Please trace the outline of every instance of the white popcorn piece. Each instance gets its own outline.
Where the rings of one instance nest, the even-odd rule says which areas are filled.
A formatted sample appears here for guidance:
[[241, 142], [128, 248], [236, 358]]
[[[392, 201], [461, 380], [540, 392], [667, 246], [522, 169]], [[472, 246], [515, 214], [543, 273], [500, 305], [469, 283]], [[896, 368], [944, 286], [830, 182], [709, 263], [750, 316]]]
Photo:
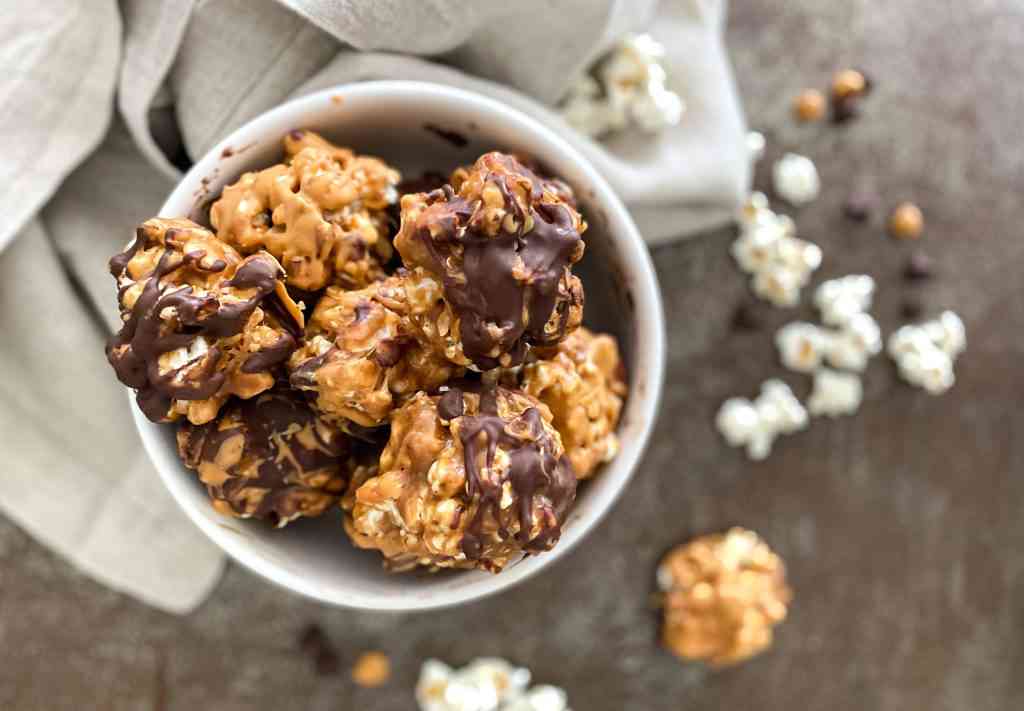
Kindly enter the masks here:
[[752, 439], [761, 426], [758, 413], [752, 402], [745, 398], [730, 398], [724, 402], [719, 410], [716, 420], [716, 426], [730, 446], [743, 446]]
[[831, 417], [854, 414], [859, 408], [863, 398], [863, 389], [860, 377], [854, 374], [841, 372], [826, 368], [822, 368], [815, 372], [813, 389], [807, 403], [807, 409], [812, 416], [818, 416], [823, 415]]
[[764, 156], [766, 148], [766, 138], [762, 133], [755, 131], [749, 131], [746, 136], [745, 142], [749, 158], [751, 163], [758, 163]]
[[784, 326], [776, 333], [775, 342], [781, 361], [786, 368], [798, 372], [812, 372], [821, 366], [822, 362], [831, 351], [833, 335], [824, 329], [808, 322], [793, 322]]
[[770, 379], [761, 385], [761, 393], [755, 403], [763, 425], [767, 425], [784, 434], [791, 434], [806, 427], [808, 423], [807, 412], [785, 382], [777, 379]]
[[454, 669], [434, 658], [424, 661], [416, 688], [416, 697], [421, 711], [568, 711], [566, 692], [556, 687], [545, 685], [529, 688], [531, 675], [528, 669], [516, 667], [501, 658], [478, 658], [462, 669]]
[[806, 427], [808, 421], [807, 412], [784, 382], [772, 379], [762, 384], [760, 395], [752, 402], [744, 398], [732, 398], [723, 403], [716, 419], [717, 428], [731, 446], [745, 446], [748, 458], [761, 461], [770, 454], [775, 438], [781, 434], [789, 434]]
[[800, 272], [779, 266], [772, 268], [767, 268], [756, 272], [751, 283], [753, 292], [760, 298], [768, 301], [777, 307], [788, 308], [798, 305], [804, 278]]
[[826, 359], [833, 367], [861, 372], [865, 370], [870, 358], [880, 353], [883, 347], [881, 331], [875, 319], [867, 313], [856, 313], [849, 318], [841, 329], [832, 337]]
[[909, 383], [922, 388], [932, 394], [941, 394], [949, 390], [955, 383], [954, 360], [966, 347], [966, 332], [963, 322], [954, 312], [946, 311], [937, 319], [918, 325], [904, 325], [889, 337], [888, 352], [897, 364], [901, 377]]
[[817, 289], [815, 295], [815, 303], [821, 314], [822, 322], [834, 326], [843, 326], [856, 314], [866, 312], [871, 305], [875, 287], [874, 279], [867, 275], [850, 275], [823, 282]]
[[966, 330], [963, 322], [957, 314], [947, 309], [935, 320], [927, 322], [922, 325], [930, 339], [953, 360], [966, 348]]
[[754, 192], [737, 216], [742, 231], [731, 247], [731, 253], [740, 268], [752, 275], [751, 288], [758, 297], [769, 301], [778, 307], [791, 307], [799, 303], [800, 292], [822, 261], [822, 252], [816, 245], [795, 237], [795, 226], [789, 217], [776, 214], [769, 207], [764, 193]]
[[807, 157], [792, 153], [787, 153], [777, 161], [773, 168], [773, 184], [775, 193], [794, 206], [799, 206], [809, 203], [817, 198], [821, 190], [820, 179], [815, 164]]
[[678, 123], [686, 109], [680, 95], [668, 88], [668, 78], [663, 63], [664, 47], [647, 34], [633, 34], [625, 37], [609, 56], [602, 60], [597, 67], [597, 79], [588, 75], [577, 79], [572, 85], [562, 106], [561, 114], [568, 123], [584, 134], [595, 137], [627, 128], [634, 125], [645, 131], [656, 132]]

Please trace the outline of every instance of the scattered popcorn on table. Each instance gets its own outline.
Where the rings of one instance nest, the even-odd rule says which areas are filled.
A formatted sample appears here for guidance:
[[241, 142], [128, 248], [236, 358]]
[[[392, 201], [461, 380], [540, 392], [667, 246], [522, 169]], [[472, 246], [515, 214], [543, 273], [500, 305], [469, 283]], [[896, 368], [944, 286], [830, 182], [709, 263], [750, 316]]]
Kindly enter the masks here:
[[966, 348], [966, 332], [962, 321], [953, 311], [945, 311], [937, 319], [917, 325], [904, 325], [889, 337], [888, 352], [898, 365], [900, 376], [909, 383], [922, 388], [932, 394], [941, 394], [949, 390], [955, 382], [953, 367], [954, 360]]
[[762, 384], [760, 395], [753, 401], [742, 398], [732, 398], [724, 402], [716, 418], [717, 428], [731, 446], [745, 446], [749, 459], [763, 460], [770, 454], [774, 440], [779, 434], [790, 434], [806, 427], [808, 420], [807, 412], [784, 382], [776, 379], [771, 379]]
[[682, 99], [668, 88], [666, 71], [663, 63], [664, 47], [647, 34], [634, 34], [626, 36], [610, 54], [599, 62], [596, 71], [597, 78], [587, 75], [580, 77], [570, 89], [561, 111], [563, 118], [580, 132], [595, 137], [622, 130], [634, 125], [648, 132], [656, 132], [678, 123], [685, 109]]
[[773, 185], [776, 194], [794, 206], [800, 206], [808, 203], [816, 199], [820, 192], [820, 181], [817, 170], [813, 162], [807, 157], [787, 152], [773, 167]]
[[850, 275], [823, 282], [817, 289], [815, 295], [815, 303], [821, 314], [822, 321], [826, 324], [834, 326], [843, 326], [855, 315], [866, 312], [870, 308], [875, 287], [874, 279], [866, 275]]
[[862, 383], [859, 376], [854, 374], [841, 372], [827, 368], [821, 368], [815, 372], [813, 389], [807, 403], [807, 409], [812, 416], [825, 415], [831, 417], [854, 414], [859, 408], [862, 401], [863, 393]]
[[795, 237], [795, 226], [789, 217], [777, 214], [770, 209], [764, 193], [756, 192], [751, 195], [739, 214], [740, 234], [731, 247], [731, 253], [742, 270], [753, 275], [751, 286], [757, 296], [781, 307], [795, 306], [799, 301], [800, 291], [808, 282], [812, 273], [821, 265], [822, 253], [818, 246]]
[[515, 667], [503, 659], [493, 658], [481, 658], [460, 669], [454, 669], [435, 659], [429, 659], [423, 663], [415, 694], [421, 711], [568, 711], [566, 692], [556, 687], [542, 684], [529, 689], [531, 675], [528, 669]]
[[776, 334], [775, 341], [782, 362], [785, 367], [796, 372], [812, 372], [821, 366], [823, 360], [831, 350], [833, 335], [827, 330], [806, 322], [792, 322], [781, 328]]

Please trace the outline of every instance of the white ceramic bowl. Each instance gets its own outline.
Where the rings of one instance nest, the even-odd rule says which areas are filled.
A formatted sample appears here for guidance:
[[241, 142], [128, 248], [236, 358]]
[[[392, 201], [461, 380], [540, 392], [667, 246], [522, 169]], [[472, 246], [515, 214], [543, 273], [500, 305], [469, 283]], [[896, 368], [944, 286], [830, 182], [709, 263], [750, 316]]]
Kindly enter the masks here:
[[621, 452], [594, 479], [582, 485], [559, 544], [552, 551], [516, 562], [497, 575], [478, 571], [397, 575], [384, 572], [377, 552], [357, 550], [347, 541], [338, 510], [315, 520], [300, 520], [279, 531], [258, 522], [228, 518], [215, 513], [194, 473], [185, 468], [176, 455], [173, 426], [149, 423], [133, 404], [135, 420], [145, 448], [168, 489], [190, 518], [219, 546], [245, 566], [283, 587], [330, 604], [373, 610], [422, 610], [468, 602], [510, 587], [547, 566], [578, 544], [610, 509], [627, 484], [647, 442], [656, 416], [664, 372], [664, 316], [650, 257], [631, 218], [608, 184], [578, 152], [547, 128], [511, 108], [472, 93], [428, 83], [389, 81], [346, 85], [293, 100], [258, 117], [233, 133], [196, 163], [160, 209], [161, 216], [205, 220], [206, 205], [243, 172], [268, 166], [281, 159], [281, 138], [292, 128], [309, 128], [358, 151], [380, 156], [411, 177], [427, 169], [446, 171], [494, 148], [532, 156], [574, 188], [588, 224], [586, 255], [576, 271], [583, 279], [586, 295], [585, 322], [592, 327], [618, 335], [627, 364], [630, 392], [620, 427]]

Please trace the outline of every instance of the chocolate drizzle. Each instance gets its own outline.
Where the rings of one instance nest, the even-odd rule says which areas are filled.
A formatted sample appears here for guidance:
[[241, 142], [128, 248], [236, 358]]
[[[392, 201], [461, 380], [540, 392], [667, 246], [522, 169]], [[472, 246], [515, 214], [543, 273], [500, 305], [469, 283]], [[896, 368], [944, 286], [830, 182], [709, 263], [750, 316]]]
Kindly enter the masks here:
[[[464, 415], [465, 402], [462, 390], [452, 389], [443, 395], [438, 405], [439, 416], [447, 420], [458, 420], [457, 430], [464, 452], [467, 499], [477, 502], [477, 508], [464, 532], [461, 547], [468, 559], [479, 560], [484, 552], [484, 524], [488, 515], [498, 523], [497, 533], [502, 540], [512, 536], [501, 518], [501, 502], [506, 482], [510, 485], [519, 526], [516, 538], [524, 550], [532, 552], [547, 550], [559, 540], [564, 515], [575, 498], [576, 478], [566, 457], [557, 450], [554, 441], [544, 428], [542, 416], [536, 407], [528, 408], [509, 422], [499, 414], [498, 399], [508, 397], [509, 391], [480, 385], [477, 412]], [[510, 461], [504, 477], [494, 477], [495, 454], [500, 446]], [[541, 505], [545, 519], [538, 534], [531, 539], [535, 505]], [[478, 465], [482, 455], [484, 462], [483, 469]]]
[[[338, 431], [323, 424], [300, 397], [285, 390], [273, 390], [247, 400], [235, 400], [223, 411], [218, 420], [199, 426], [184, 423], [179, 433], [179, 448], [182, 458], [189, 467], [202, 471], [204, 463], [217, 466], [221, 449], [236, 437], [242, 437], [241, 454], [237, 463], [225, 468], [227, 478], [220, 484], [206, 483], [210, 495], [229, 504], [237, 514], [285, 522], [301, 510], [303, 492], [319, 492], [333, 499], [344, 489], [343, 460], [349, 449], [348, 439]], [[331, 475], [323, 488], [315, 489], [301, 483], [301, 476], [327, 471]], [[246, 510], [247, 490], [267, 490], [253, 510]]]
[[[442, 280], [445, 297], [460, 320], [460, 334], [465, 355], [484, 371], [502, 365], [513, 366], [522, 362], [528, 345], [549, 345], [565, 338], [568, 311], [575, 301], [582, 301], [582, 289], [570, 287], [568, 298], [560, 298], [559, 285], [569, 277], [568, 266], [580, 248], [581, 237], [567, 204], [541, 202], [543, 181], [509, 156], [498, 155], [494, 159], [506, 172], [488, 172], [484, 180], [501, 190], [507, 210], [516, 218], [516, 232], [501, 230], [493, 236], [482, 230], [482, 204], [478, 201], [469, 201], [446, 186], [428, 195], [428, 203], [444, 203], [445, 211], [435, 225], [422, 224], [413, 236], [424, 245], [431, 263], [425, 266]], [[529, 182], [531, 189], [525, 209], [516, 198], [514, 186]], [[545, 326], [555, 313], [559, 314], [558, 329], [546, 333]], [[500, 354], [509, 354], [506, 363], [499, 360]], [[451, 264], [461, 264], [461, 269], [452, 270]], [[441, 229], [432, 236], [430, 227]], [[533, 223], [527, 232], [527, 222]]]
[[[228, 301], [211, 293], [197, 294], [193, 286], [169, 283], [163, 278], [182, 267], [211, 272], [223, 271], [226, 266], [221, 258], [202, 264], [205, 253], [198, 251], [183, 255], [169, 247], [163, 252], [119, 332], [109, 339], [106, 350], [108, 359], [122, 383], [137, 390], [137, 402], [146, 416], [153, 421], [165, 421], [174, 400], [204, 400], [216, 394], [225, 383], [225, 375], [216, 368], [224, 352], [217, 344], [218, 339], [233, 337], [242, 331], [256, 307], [266, 300], [270, 303], [277, 300], [275, 289], [284, 272], [269, 255], [255, 255], [242, 262], [231, 278], [219, 287], [254, 291], [249, 297]], [[241, 369], [247, 373], [257, 372], [260, 364], [275, 365], [285, 359], [296, 344], [295, 336], [286, 334], [288, 341], [278, 340], [265, 352], [250, 356]], [[207, 346], [182, 365], [161, 372], [159, 359], [163, 354], [180, 349], [189, 349], [200, 336], [207, 341]], [[118, 277], [124, 275], [130, 261], [148, 239], [144, 228], [139, 228], [134, 243], [123, 253], [110, 260], [111, 272]], [[165, 232], [165, 243], [170, 243], [176, 230], [172, 228]], [[275, 313], [288, 315], [282, 305]], [[283, 325], [294, 319], [278, 317]], [[119, 295], [123, 298], [126, 286]]]

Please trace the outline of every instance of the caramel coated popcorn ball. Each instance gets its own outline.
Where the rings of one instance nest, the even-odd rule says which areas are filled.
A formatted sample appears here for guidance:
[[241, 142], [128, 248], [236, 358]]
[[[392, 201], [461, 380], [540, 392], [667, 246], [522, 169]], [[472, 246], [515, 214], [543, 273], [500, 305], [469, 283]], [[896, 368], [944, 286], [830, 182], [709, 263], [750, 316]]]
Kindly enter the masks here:
[[409, 295], [410, 317], [422, 339], [455, 364], [481, 370], [519, 365], [530, 346], [554, 346], [580, 325], [584, 295], [581, 282], [571, 272], [571, 266], [583, 256], [585, 222], [565, 196], [565, 185], [541, 178], [510, 155], [493, 152], [481, 156], [470, 170], [456, 176], [454, 184], [429, 193], [410, 194], [402, 197], [402, 224], [394, 242], [406, 266], [411, 270]]
[[785, 619], [792, 594], [786, 584], [784, 563], [754, 532], [734, 527], [725, 534], [708, 535], [672, 549], [662, 561], [657, 572], [658, 583], [664, 594], [663, 645], [683, 659], [704, 661], [714, 666], [722, 666], [738, 663], [766, 650], [772, 642], [773, 627]]
[[289, 363], [291, 386], [310, 394], [315, 408], [325, 417], [343, 426], [349, 421], [363, 428], [383, 425], [399, 401], [419, 391], [433, 390], [461, 373], [461, 369], [416, 341], [411, 334], [405, 315], [407, 311], [406, 292], [402, 277], [393, 277], [360, 290], [346, 291], [338, 287], [329, 287], [310, 317], [304, 345], [293, 354]]
[[265, 519], [280, 527], [299, 517], [319, 515], [338, 502], [347, 482], [349, 442], [345, 435], [316, 416], [302, 398], [289, 390], [277, 388], [251, 399], [232, 401], [214, 421], [202, 425], [182, 424], [177, 435], [180, 456], [187, 466], [195, 470], [206, 487], [216, 510], [230, 516]]
[[284, 138], [285, 162], [257, 172], [249, 172], [224, 189], [221, 196], [211, 207], [210, 218], [218, 236], [244, 253], [264, 249], [278, 258], [286, 270], [288, 285], [313, 292], [334, 283], [350, 288], [360, 288], [384, 276], [383, 265], [391, 258], [388, 207], [397, 203], [399, 173], [377, 158], [361, 156], [348, 149], [336, 146], [311, 131], [292, 131]]
[[522, 368], [521, 385], [523, 390], [548, 406], [553, 415], [552, 423], [561, 436], [565, 451], [579, 480], [591, 477], [600, 463], [610, 461], [618, 452], [618, 440], [615, 433], [627, 389], [624, 378], [624, 369], [615, 339], [609, 335], [597, 334], [581, 327], [549, 353], [541, 353], [539, 360], [529, 363]]
[[252, 397], [274, 386], [276, 368], [290, 357], [302, 332], [303, 317], [283, 286], [284, 271], [272, 255], [262, 251], [243, 259], [233, 248], [190, 220], [153, 218], [138, 228], [133, 245], [110, 260], [110, 269], [118, 284], [118, 298], [123, 326], [107, 343], [107, 357], [121, 382], [135, 389], [140, 410], [153, 422], [171, 422], [185, 416], [193, 424], [211, 421], [230, 396]]
[[351, 514], [346, 520], [346, 529], [357, 547], [380, 550], [391, 569], [402, 570], [419, 565], [435, 568], [477, 568], [497, 572], [522, 553], [542, 552], [553, 547], [560, 537], [562, 523], [575, 497], [576, 479], [545, 407], [529, 395], [504, 388], [466, 385], [466, 389], [452, 387], [441, 395], [417, 394], [392, 415], [390, 440], [380, 457], [379, 473], [357, 489]]

